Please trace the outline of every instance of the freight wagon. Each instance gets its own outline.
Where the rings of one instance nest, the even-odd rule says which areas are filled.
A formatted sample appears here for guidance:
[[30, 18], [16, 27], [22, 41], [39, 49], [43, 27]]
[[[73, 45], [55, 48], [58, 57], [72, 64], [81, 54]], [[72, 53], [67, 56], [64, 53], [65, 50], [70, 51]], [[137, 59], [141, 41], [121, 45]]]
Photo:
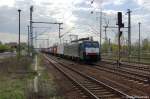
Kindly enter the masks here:
[[57, 45], [57, 55], [61, 57], [65, 56], [64, 55], [64, 48], [66, 44], [61, 44]]

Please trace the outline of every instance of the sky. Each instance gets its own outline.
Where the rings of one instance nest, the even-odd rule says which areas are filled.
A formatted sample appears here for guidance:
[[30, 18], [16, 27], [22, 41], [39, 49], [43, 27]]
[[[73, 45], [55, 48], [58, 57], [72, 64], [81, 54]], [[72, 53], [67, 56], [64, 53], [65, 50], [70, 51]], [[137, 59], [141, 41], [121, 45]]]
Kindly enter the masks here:
[[[132, 27], [131, 29], [132, 37], [132, 41], [135, 42], [138, 38], [138, 22], [141, 22], [141, 37], [142, 39], [146, 38], [150, 39], [150, 12], [150, 1], [148, 0], [95, 0], [91, 5], [91, 0], [0, 0], [0, 41], [5, 42], [17, 42], [18, 40], [18, 9], [21, 9], [21, 41], [26, 43], [27, 39], [27, 27], [29, 24], [29, 9], [32, 4], [34, 6], [33, 15], [33, 20], [35, 21], [50, 22], [61, 22], [64, 24], [60, 27], [64, 28], [61, 31], [61, 35], [64, 35], [62, 39], [63, 41], [69, 40], [68, 35], [73, 34], [78, 35], [79, 38], [84, 37], [93, 36], [95, 40], [99, 40], [99, 18], [101, 9], [103, 13], [102, 19], [103, 23], [102, 25], [103, 27], [107, 25], [108, 23], [108, 26], [116, 26], [116, 20], [117, 12], [120, 11], [123, 13], [123, 21], [126, 27], [127, 27], [127, 9], [131, 9], [131, 23]], [[34, 37], [36, 34], [40, 36], [38, 36], [39, 42], [42, 42], [40, 46], [44, 45], [44, 43], [46, 47], [46, 41], [43, 41], [39, 39], [49, 39], [50, 45], [51, 45], [58, 42], [59, 41], [58, 36], [58, 25], [42, 24], [34, 24], [34, 27], [46, 27], [44, 28], [34, 28]], [[112, 42], [115, 42], [115, 36], [117, 33], [117, 29], [109, 28], [107, 30], [107, 37], [111, 39]], [[122, 29], [124, 37], [124, 42], [126, 41], [127, 37], [127, 29]], [[102, 36], [103, 42], [105, 37], [104, 28], [102, 28]], [[92, 10], [93, 14], [90, 14]]]

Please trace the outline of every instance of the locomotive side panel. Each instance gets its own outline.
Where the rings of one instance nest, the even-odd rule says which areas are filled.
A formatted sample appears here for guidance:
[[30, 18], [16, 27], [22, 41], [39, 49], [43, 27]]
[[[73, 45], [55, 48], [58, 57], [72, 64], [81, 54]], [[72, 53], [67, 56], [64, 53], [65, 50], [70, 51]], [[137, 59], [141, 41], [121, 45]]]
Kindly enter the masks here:
[[75, 43], [73, 44], [65, 45], [64, 50], [64, 55], [67, 56], [79, 58], [79, 43]]

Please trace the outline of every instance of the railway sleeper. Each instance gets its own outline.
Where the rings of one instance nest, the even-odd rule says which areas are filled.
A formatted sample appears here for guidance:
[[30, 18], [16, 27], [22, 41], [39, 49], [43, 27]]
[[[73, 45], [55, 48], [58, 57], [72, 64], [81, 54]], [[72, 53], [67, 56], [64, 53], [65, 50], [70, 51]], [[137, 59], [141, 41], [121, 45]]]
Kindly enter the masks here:
[[[149, 76], [145, 75], [142, 75], [138, 73], [134, 72], [134, 74], [132, 70], [132, 72], [127, 70], [128, 69], [124, 70], [123, 70], [119, 68], [118, 68], [114, 70], [120, 72], [124, 72], [124, 73], [133, 75], [138, 76], [143, 78], [147, 78]], [[114, 68], [110, 67], [102, 66], [102, 67], [112, 70]]]
[[[74, 81], [74, 83], [78, 85], [80, 88], [81, 86], [82, 91], [84, 89], [86, 94], [90, 97], [93, 97], [91, 98], [93, 99], [93, 98], [98, 99], [97, 96], [96, 96], [90, 92], [87, 88], [81, 85], [81, 83], [79, 83], [69, 76], [67, 76], [67, 75], [64, 71], [60, 69], [55, 65], [56, 68], [60, 70], [58, 71], [60, 71], [70, 79], [73, 81]], [[120, 94], [123, 94], [125, 96], [127, 95], [123, 93]], [[103, 96], [108, 97], [108, 95], [106, 96], [107, 95], [102, 96], [105, 97]], [[100, 86], [95, 85], [98, 87]], [[90, 78], [90, 79], [94, 80], [91, 78]], [[114, 93], [113, 96], [115, 96]], [[106, 86], [105, 84], [104, 86]], [[73, 71], [74, 71], [74, 70], [73, 69]], [[80, 72], [80, 74], [81, 74], [81, 73]], [[82, 75], [83, 75], [83, 74], [82, 73]], [[88, 77], [87, 76], [87, 78], [88, 78]], [[87, 79], [87, 81], [88, 81], [88, 80]], [[93, 87], [93, 86], [92, 85], [92, 87]], [[113, 93], [113, 92], [112, 91], [112, 93]], [[110, 95], [109, 96], [110, 98]], [[111, 94], [111, 96], [112, 96], [112, 95]], [[118, 96], [117, 95], [117, 97], [118, 97]], [[102, 98], [102, 99], [103, 99], [104, 98]]]
[[83, 85], [86, 86], [88, 88], [93, 89], [91, 88], [96, 88], [103, 89], [103, 87], [96, 85], [98, 86], [92, 85]]
[[[128, 71], [135, 72], [142, 73], [143, 75], [148, 76], [148, 71], [143, 70], [130, 67], [120, 67], [123, 69], [130, 70]], [[148, 70], [148, 69], [147, 68], [147, 70]]]
[[145, 83], [147, 83], [147, 80], [146, 79], [142, 80], [144, 79], [140, 79], [132, 75], [130, 75], [130, 76], [125, 74], [121, 74], [121, 73], [116, 71], [112, 71], [108, 69], [100, 68], [98, 66], [98, 69], [100, 69], [104, 71], [116, 74], [124, 77], [125, 78], [127, 78], [131, 80], [140, 82]]
[[84, 92], [83, 93], [81, 89], [81, 92], [78, 93], [82, 96], [80, 97], [82, 97], [86, 99], [88, 99], [88, 95], [87, 97]]
[[108, 90], [104, 89], [90, 89], [94, 92], [106, 92]]
[[114, 97], [114, 98], [117, 97], [116, 95], [112, 94], [96, 94], [97, 96], [103, 98], [101, 99], [105, 98], [110, 99]]
[[80, 83], [87, 86], [94, 86], [92, 87], [96, 86], [94, 87], [100, 87], [100, 85], [93, 84], [92, 82], [90, 83]]
[[89, 97], [85, 95], [85, 94], [83, 95], [82, 96], [82, 97], [87, 99]]
[[117, 98], [117, 96], [113, 94], [109, 94], [105, 95], [97, 94], [98, 97], [102, 99], [106, 98], [107, 99]]
[[[66, 73], [66, 72], [59, 68], [54, 64], [55, 67], [61, 72], [69, 79], [75, 84], [79, 87], [80, 87], [81, 90], [85, 92], [84, 93], [88, 96], [93, 99], [98, 99], [98, 97], [93, 94], [85, 87], [79, 83], [74, 79]], [[49, 59], [49, 61], [50, 61], [50, 60]]]
[[[145, 75], [142, 75], [133, 71], [131, 72], [119, 69], [119, 70], [117, 71], [126, 73], [137, 76], [144, 78], [147, 78], [148, 76], [144, 74]], [[133, 74], [133, 72], [134, 72], [134, 73]]]
[[90, 87], [90, 85], [98, 87], [100, 85], [98, 85], [91, 83], [80, 83], [84, 85], [89, 85]]
[[105, 88], [99, 87], [92, 87], [94, 88], [90, 88], [90, 90], [103, 90]]
[[93, 93], [103, 95], [108, 95], [113, 93], [107, 92], [109, 91], [105, 91], [101, 92], [102, 91], [95, 92], [93, 89], [92, 91]]
[[83, 84], [94, 84], [91, 82], [87, 81], [85, 82], [85, 81], [81, 83]]

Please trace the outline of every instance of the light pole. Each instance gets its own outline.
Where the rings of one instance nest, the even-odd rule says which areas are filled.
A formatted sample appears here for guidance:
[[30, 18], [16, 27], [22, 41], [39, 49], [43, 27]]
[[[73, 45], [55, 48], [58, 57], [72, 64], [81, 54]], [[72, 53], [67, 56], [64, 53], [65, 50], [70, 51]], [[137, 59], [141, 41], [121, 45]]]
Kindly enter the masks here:
[[28, 26], [28, 55], [30, 55], [30, 26], [28, 24], [27, 28]]
[[100, 49], [102, 46], [101, 47], [102, 44], [102, 40], [101, 42], [102, 34], [102, 8], [100, 11]]
[[31, 53], [30, 52], [31, 55], [29, 56], [33, 56], [33, 33], [32, 20], [33, 7], [32, 5], [30, 8], [30, 41], [31, 51], [30, 49]]
[[141, 39], [140, 37], [141, 33], [140, 35], [141, 29], [141, 23], [139, 21], [138, 25], [139, 23], [139, 47], [138, 56], [138, 60], [140, 64], [140, 59], [141, 49], [140, 40], [141, 42], [140, 38]]
[[20, 59], [20, 14], [21, 10], [19, 9], [18, 8], [19, 18], [19, 42], [18, 40], [19, 43], [18, 48], [19, 46], [18, 50], [19, 54], [18, 52], [19, 56]]
[[61, 43], [61, 29], [64, 29], [62, 28], [61, 27], [62, 23], [58, 23], [59, 27], [59, 33], [60, 45]]
[[129, 8], [127, 13], [128, 15], [128, 60], [130, 63], [131, 51], [131, 10]]

